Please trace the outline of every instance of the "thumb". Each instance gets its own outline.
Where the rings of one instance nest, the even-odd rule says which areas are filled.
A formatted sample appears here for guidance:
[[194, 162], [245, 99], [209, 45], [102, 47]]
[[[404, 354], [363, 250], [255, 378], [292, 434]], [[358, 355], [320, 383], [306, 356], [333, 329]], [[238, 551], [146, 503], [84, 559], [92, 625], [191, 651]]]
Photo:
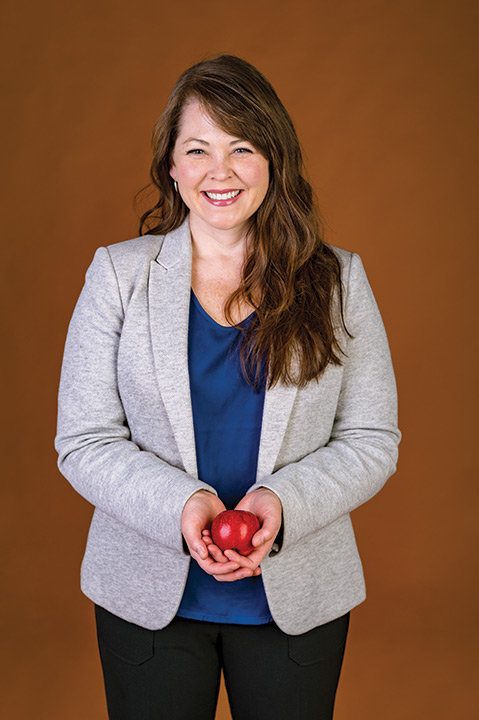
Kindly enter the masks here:
[[267, 542], [272, 538], [273, 534], [269, 528], [263, 526], [260, 530], [256, 532], [252, 539], [252, 544], [255, 548]]
[[272, 513], [267, 513], [263, 518], [261, 527], [253, 537], [252, 540], [253, 547], [257, 547], [260, 545], [268, 542], [274, 540], [279, 531], [281, 524], [281, 516], [277, 517]]
[[186, 543], [191, 554], [195, 553], [202, 559], [206, 559], [208, 555], [208, 551], [205, 543], [198, 537], [187, 532], [188, 533], [183, 532], [183, 536]]
[[204, 542], [202, 541], [201, 541], [196, 545], [195, 550], [197, 554], [198, 554], [201, 559], [205, 560], [208, 556], [208, 551]]
[[207, 558], [208, 552], [205, 543], [202, 541], [201, 536], [200, 524], [193, 519], [189, 518], [184, 518], [182, 524], [182, 533], [185, 541], [190, 551], [190, 553], [195, 552], [203, 559]]

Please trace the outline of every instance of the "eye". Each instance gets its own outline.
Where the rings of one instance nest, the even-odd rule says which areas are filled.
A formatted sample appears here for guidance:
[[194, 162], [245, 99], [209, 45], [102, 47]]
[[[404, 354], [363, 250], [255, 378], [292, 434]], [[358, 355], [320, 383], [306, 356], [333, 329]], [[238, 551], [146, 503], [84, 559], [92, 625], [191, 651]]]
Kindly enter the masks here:
[[198, 149], [194, 149], [188, 150], [186, 154], [193, 154], [197, 155], [204, 154], [204, 152], [202, 149], [196, 148]]
[[248, 149], [250, 148], [242, 147], [240, 147], [235, 149], [235, 153], [240, 154], [245, 154], [247, 153], [252, 154], [252, 150]]

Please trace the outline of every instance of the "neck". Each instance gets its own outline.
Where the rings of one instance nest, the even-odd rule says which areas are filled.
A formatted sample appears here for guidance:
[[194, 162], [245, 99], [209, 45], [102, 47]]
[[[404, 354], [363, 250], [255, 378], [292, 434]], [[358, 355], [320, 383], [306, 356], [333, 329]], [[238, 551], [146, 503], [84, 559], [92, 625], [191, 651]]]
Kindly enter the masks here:
[[246, 255], [248, 244], [247, 234], [244, 228], [223, 230], [204, 225], [195, 218], [190, 216], [190, 229], [192, 241], [193, 253], [194, 257], [204, 260], [224, 260], [235, 261], [243, 263]]

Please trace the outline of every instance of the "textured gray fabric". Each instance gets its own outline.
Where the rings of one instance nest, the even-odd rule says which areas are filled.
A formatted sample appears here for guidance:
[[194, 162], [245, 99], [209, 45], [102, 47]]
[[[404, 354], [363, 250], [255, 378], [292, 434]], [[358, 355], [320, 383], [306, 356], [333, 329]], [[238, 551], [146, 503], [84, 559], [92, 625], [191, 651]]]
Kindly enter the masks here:
[[[145, 236], [97, 250], [69, 326], [60, 385], [57, 445], [60, 470], [82, 496], [95, 506], [81, 572], [82, 589], [89, 598], [124, 619], [154, 630], [165, 626], [174, 617], [182, 595], [190, 560], [183, 548], [180, 527], [181, 514], [186, 500], [199, 489], [215, 490], [198, 479], [187, 363], [187, 337], [191, 274], [191, 240], [187, 221], [167, 237]], [[400, 434], [397, 425], [395, 381], [383, 324], [359, 257], [346, 251], [335, 249], [342, 263], [346, 322], [355, 339], [342, 339], [347, 354], [342, 367], [330, 366], [320, 380], [300, 389], [280, 385], [266, 392], [256, 486], [268, 487], [279, 495], [284, 508], [284, 538], [281, 550], [265, 559], [262, 565], [265, 588], [272, 614], [280, 629], [296, 635], [344, 614], [365, 598], [364, 580], [349, 513], [376, 493], [394, 471]]]

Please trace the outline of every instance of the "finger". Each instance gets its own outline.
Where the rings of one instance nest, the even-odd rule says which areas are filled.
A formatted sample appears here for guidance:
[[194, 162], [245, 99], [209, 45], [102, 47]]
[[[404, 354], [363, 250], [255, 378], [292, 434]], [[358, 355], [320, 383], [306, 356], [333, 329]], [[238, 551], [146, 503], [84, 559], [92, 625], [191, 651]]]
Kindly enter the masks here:
[[281, 516], [273, 517], [275, 516], [269, 517], [269, 516], [265, 518], [260, 529], [254, 535], [251, 542], [254, 547], [258, 547], [263, 544], [271, 543], [272, 544], [277, 536], [281, 528], [281, 524], [282, 520]]
[[227, 574], [221, 576], [222, 580], [237, 579], [242, 579], [246, 577], [257, 576], [262, 573], [261, 567], [259, 565], [255, 567], [241, 567], [236, 570], [232, 573], [230, 573], [231, 579]]
[[252, 564], [256, 567], [260, 565], [269, 553], [271, 548], [272, 543], [268, 543], [264, 544], [250, 554], [249, 558]]
[[266, 516], [260, 529], [256, 532], [251, 541], [253, 546], [257, 547], [262, 544], [273, 541], [278, 533], [281, 526], [281, 517]]
[[205, 572], [211, 575], [219, 575], [226, 574], [230, 572], [233, 572], [239, 568], [239, 564], [233, 561], [228, 561], [225, 563], [221, 563], [215, 562], [209, 555], [207, 560], [203, 560], [199, 557], [196, 557], [193, 555], [194, 558]]
[[230, 560], [235, 561], [242, 566], [246, 568], [253, 569], [254, 563], [250, 560], [251, 555], [245, 556], [240, 554], [233, 550], [229, 549], [224, 552], [226, 557]]
[[218, 582], [231, 582], [244, 579], [253, 576], [254, 572], [252, 570], [244, 568], [240, 568], [235, 571], [228, 573], [214, 576]]
[[239, 563], [241, 558], [241, 566], [249, 568], [253, 570], [258, 568], [268, 554], [272, 546], [272, 542], [270, 542], [260, 546], [260, 548], [256, 549], [246, 557], [242, 556], [235, 556], [231, 555], [229, 559], [235, 559], [239, 558], [238, 561]]
[[201, 539], [192, 546], [189, 545], [190, 553], [193, 556], [198, 556], [202, 560], [206, 560], [209, 555], [207, 547], [205, 543]]
[[182, 533], [191, 555], [196, 554], [203, 559], [209, 556], [206, 545], [201, 536], [201, 532], [200, 528], [193, 525], [184, 525], [182, 528]]
[[222, 563], [226, 563], [230, 560], [235, 561], [237, 564], [238, 562], [237, 558], [228, 558], [212, 541], [211, 544], [208, 544], [208, 549], [210, 554], [216, 562]]
[[272, 539], [272, 535], [267, 528], [263, 527], [258, 531], [256, 532], [251, 541], [251, 544], [256, 548]]

